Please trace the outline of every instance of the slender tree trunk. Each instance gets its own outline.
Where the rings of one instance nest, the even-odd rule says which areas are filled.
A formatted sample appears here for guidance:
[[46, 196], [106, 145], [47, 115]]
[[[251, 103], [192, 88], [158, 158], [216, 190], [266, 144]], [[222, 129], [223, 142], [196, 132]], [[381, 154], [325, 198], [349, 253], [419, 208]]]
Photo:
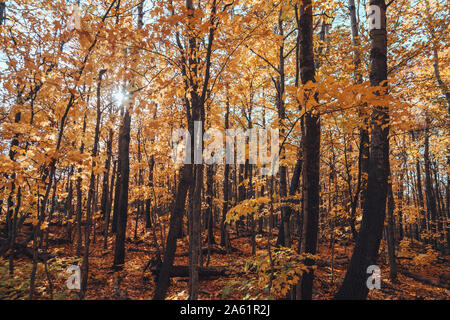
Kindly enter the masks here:
[[392, 183], [389, 183], [388, 188], [388, 224], [386, 227], [386, 238], [388, 249], [388, 253], [390, 272], [390, 278], [393, 282], [397, 280], [397, 269], [395, 249], [395, 238], [394, 229], [395, 231], [394, 216], [395, 205], [394, 198], [392, 188]]
[[6, 19], [6, 3], [2, 1], [1, 3], [0, 1], [0, 25], [2, 25]]
[[71, 166], [68, 173], [67, 190], [67, 197], [65, 203], [65, 211], [67, 219], [68, 220], [66, 228], [67, 232], [67, 239], [71, 244], [72, 240], [72, 227], [73, 223], [71, 222], [73, 215], [73, 206], [72, 202], [73, 198], [73, 185], [71, 177], [72, 177], [74, 169], [73, 165], [71, 165]]
[[[81, 272], [82, 277], [81, 282], [80, 297], [82, 300], [85, 296], [87, 289], [88, 278], [89, 270], [89, 258], [90, 236], [90, 230], [92, 222], [93, 205], [95, 188], [95, 176], [94, 169], [92, 169], [90, 179], [87, 202], [86, 216], [85, 233], [84, 238], [85, 236], [84, 256], [83, 256]], [[105, 71], [106, 70], [101, 70], [98, 75], [97, 88], [97, 111], [95, 131], [94, 142], [92, 153], [92, 158], [95, 159], [97, 155], [98, 151], [98, 143], [100, 135], [101, 111], [101, 87], [102, 77]], [[95, 168], [97, 164], [95, 160], [92, 160], [92, 168]]]
[[115, 179], [117, 175], [117, 165], [118, 161], [117, 160], [113, 162], [113, 170], [111, 180], [111, 185], [109, 191], [108, 189], [109, 194], [106, 205], [105, 222], [104, 237], [104, 241], [103, 248], [107, 250], [107, 244], [109, 232], [110, 216], [111, 215], [112, 201], [113, 194], [115, 183]]
[[[353, 239], [356, 240], [357, 234], [355, 223], [356, 217], [356, 211], [359, 197], [361, 196], [361, 203], [364, 203], [364, 196], [367, 185], [367, 180], [369, 161], [369, 146], [368, 119], [362, 109], [358, 112], [362, 118], [362, 124], [359, 129], [360, 132], [359, 137], [360, 138], [359, 147], [358, 170], [357, 185], [351, 206], [350, 223]], [[360, 46], [359, 29], [359, 24], [357, 18], [356, 9], [354, 0], [349, 0], [349, 6], [352, 35], [352, 43], [354, 47], [354, 76], [356, 84], [361, 84], [363, 81], [361, 70]]]
[[102, 195], [101, 200], [101, 211], [103, 219], [107, 218], [106, 217], [107, 206], [109, 194], [109, 179], [111, 163], [112, 155], [112, 150], [113, 132], [112, 127], [109, 131], [109, 137], [107, 143], [107, 147], [106, 154], [107, 152], [107, 157], [105, 161], [105, 171], [103, 177]]
[[[416, 178], [417, 190], [418, 198], [420, 209], [420, 216], [421, 228], [426, 231], [427, 225], [426, 221], [427, 221], [426, 215], [424, 209], [425, 206], [424, 203], [422, 184], [422, 177], [420, 167], [420, 162], [418, 158], [416, 161]], [[415, 135], [414, 131], [411, 132], [412, 140], [415, 141]], [[401, 238], [403, 237], [403, 233], [402, 232]]]
[[[320, 158], [320, 119], [317, 113], [313, 113], [313, 110], [306, 110], [305, 117], [305, 128], [303, 140], [304, 153], [303, 174], [304, 201], [303, 205], [304, 209], [302, 248], [303, 252], [311, 254], [316, 254], [317, 239], [319, 216], [319, 193], [320, 189], [319, 182]], [[301, 33], [300, 46], [300, 70], [302, 85], [311, 81], [315, 83], [315, 72], [313, 34], [313, 13], [311, 0], [304, 0], [300, 8], [300, 19], [299, 32]], [[296, 299], [311, 300], [314, 275], [314, 270], [311, 270], [303, 275], [297, 288]], [[305, 262], [306, 265], [312, 265], [313, 261], [308, 258]]]
[[[76, 214], [77, 226], [76, 233], [77, 231], [77, 238], [76, 255], [79, 256], [81, 255], [82, 245], [82, 203], [83, 197], [81, 187], [82, 181], [81, 174], [82, 170], [80, 167], [78, 170], [79, 178], [78, 176], [76, 186], [77, 194], [77, 210]], [[86, 130], [86, 115], [84, 116], [83, 129], [83, 137]], [[84, 154], [84, 141], [81, 142], [80, 150], [80, 154]]]
[[[16, 174], [14, 173], [10, 176], [11, 182], [11, 189], [8, 198], [7, 202], [6, 221], [8, 233], [8, 237], [10, 249], [9, 258], [9, 270], [11, 277], [14, 272], [14, 263], [15, 245], [15, 241], [17, 229], [17, 220], [18, 208], [20, 207], [21, 197], [21, 189], [19, 185], [16, 197], [16, 210], [13, 209], [14, 204], [13, 197], [15, 192], [16, 186]], [[16, 134], [14, 138], [12, 139], [10, 147], [9, 156], [10, 160], [15, 161], [15, 156], [17, 152], [13, 150], [19, 146], [19, 134]], [[17, 112], [15, 115], [15, 124], [19, 123], [21, 119], [21, 112]], [[1, 10], [1, 5], [5, 5], [1, 2], [0, 7]]]
[[[289, 218], [287, 206], [285, 205], [287, 194], [287, 169], [286, 165], [282, 164], [279, 169], [279, 173], [280, 177], [279, 182], [279, 190], [282, 204], [281, 209], [281, 220], [276, 245], [289, 246], [290, 244]], [[282, 42], [278, 50], [279, 54], [278, 78], [275, 82], [276, 92], [276, 99], [280, 132], [282, 139], [284, 138], [285, 132], [285, 126], [284, 122], [286, 117], [284, 95], [285, 97], [285, 65], [284, 42]], [[283, 15], [283, 10], [281, 7], [278, 18], [278, 32], [280, 36], [284, 38], [283, 21], [282, 17]], [[280, 151], [280, 160], [283, 162], [285, 158], [285, 150], [284, 146], [281, 146]]]
[[175, 200], [175, 205], [170, 218], [170, 222], [169, 231], [166, 242], [164, 257], [158, 279], [154, 295], [152, 300], [162, 300], [165, 298], [167, 290], [169, 286], [170, 272], [170, 268], [172, 267], [175, 256], [177, 241], [177, 235], [185, 207], [187, 193], [190, 185], [192, 184], [192, 165], [186, 163], [181, 170], [180, 175], [180, 179]]
[[[145, 226], [146, 228], [150, 228], [152, 227], [151, 218], [151, 201], [150, 196], [147, 200], [146, 198], [145, 207]], [[149, 179], [148, 186], [153, 189], [153, 172], [155, 163], [153, 155], [150, 160], [149, 169]]]
[[[119, 208], [120, 198], [121, 176], [121, 159], [120, 155], [118, 155], [117, 162], [117, 170], [115, 186], [114, 192], [113, 213], [111, 231], [112, 233], [116, 233], [117, 229], [118, 212]], [[118, 153], [120, 153], [120, 137], [117, 139], [119, 140], [118, 147]]]
[[[229, 164], [225, 163], [224, 167], [224, 171], [223, 192], [224, 198], [222, 214], [221, 223], [220, 228], [221, 226], [221, 245], [228, 248], [230, 243], [229, 242], [229, 237], [226, 229], [226, 225], [225, 221], [229, 205], [229, 194], [230, 188], [229, 184], [230, 168]], [[225, 122], [225, 130], [229, 129], [229, 115], [230, 107], [228, 99], [227, 101], [226, 107]]]
[[[430, 121], [428, 115], [426, 115], [426, 120], [424, 148], [425, 187], [425, 191], [427, 207], [427, 215], [431, 225], [431, 232], [433, 236], [437, 230], [437, 216], [436, 199], [433, 190], [432, 181], [431, 164], [429, 148], [429, 131]], [[437, 247], [436, 241], [432, 241], [435, 248]]]
[[207, 178], [206, 182], [207, 186], [206, 193], [206, 201], [208, 206], [207, 213], [207, 224], [208, 232], [207, 241], [208, 245], [215, 244], [214, 235], [214, 228], [213, 205], [213, 195], [214, 173], [214, 167], [211, 165], [207, 167]]
[[128, 108], [123, 118], [123, 123], [119, 132], [119, 160], [120, 166], [118, 167], [119, 173], [118, 178], [120, 186], [120, 190], [118, 202], [117, 219], [117, 228], [115, 244], [114, 259], [114, 267], [118, 269], [122, 268], [125, 261], [125, 245], [127, 221], [129, 178], [129, 156], [130, 134], [130, 129], [131, 119]]

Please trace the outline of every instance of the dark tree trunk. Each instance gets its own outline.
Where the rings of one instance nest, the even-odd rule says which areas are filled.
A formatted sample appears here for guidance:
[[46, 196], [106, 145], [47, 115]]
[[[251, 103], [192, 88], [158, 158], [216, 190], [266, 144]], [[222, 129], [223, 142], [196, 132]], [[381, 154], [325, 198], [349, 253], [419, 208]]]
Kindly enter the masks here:
[[[8, 232], [8, 237], [10, 249], [9, 258], [9, 270], [11, 277], [14, 272], [14, 253], [15, 241], [17, 229], [17, 222], [18, 208], [20, 208], [21, 196], [21, 189], [20, 185], [17, 192], [16, 203], [16, 210], [13, 209], [14, 204], [13, 197], [15, 192], [16, 184], [15, 185], [16, 174], [14, 173], [10, 176], [11, 182], [11, 187], [7, 202], [6, 221]], [[16, 134], [14, 138], [12, 139], [10, 147], [9, 156], [10, 160], [15, 161], [15, 156], [17, 152], [13, 150], [19, 146], [19, 134]], [[21, 112], [17, 112], [15, 115], [15, 123], [19, 123], [21, 119]]]
[[175, 205], [172, 213], [170, 219], [169, 231], [166, 242], [164, 257], [158, 279], [154, 295], [152, 300], [162, 300], [165, 298], [167, 290], [169, 286], [170, 275], [170, 271], [172, 267], [175, 256], [177, 241], [177, 236], [182, 217], [185, 209], [186, 198], [189, 187], [192, 183], [192, 165], [186, 163], [181, 170], [179, 183], [175, 200]]
[[[79, 256], [81, 255], [82, 245], [82, 199], [83, 199], [81, 187], [82, 181], [81, 174], [82, 170], [80, 167], [78, 170], [78, 174], [80, 175], [77, 179], [76, 189], [77, 191], [77, 210], [76, 214], [77, 226], [76, 230], [77, 234], [77, 238], [76, 255]], [[86, 115], [84, 116], [83, 129], [83, 137], [86, 130]], [[84, 150], [84, 142], [82, 142], [80, 148], [80, 154], [83, 154]]]
[[[355, 194], [352, 198], [350, 218], [350, 224], [352, 235], [355, 241], [357, 237], [357, 233], [355, 224], [358, 201], [361, 195], [361, 203], [363, 203], [367, 180], [369, 161], [369, 138], [367, 118], [364, 112], [361, 109], [359, 113], [362, 118], [362, 124], [359, 129], [360, 130], [359, 139], [360, 137], [359, 147], [358, 170], [357, 185]], [[355, 2], [354, 0], [349, 0], [349, 6], [352, 34], [352, 43], [354, 47], [354, 66], [355, 70], [354, 74], [355, 82], [360, 85], [363, 82], [363, 78], [361, 72], [360, 43], [359, 34], [359, 28], [356, 11]]]
[[[285, 208], [284, 228], [280, 228], [279, 233], [277, 240], [278, 245], [288, 246], [289, 242], [285, 242], [285, 238], [284, 234], [290, 230], [287, 226], [290, 220], [290, 218], [295, 211], [293, 210], [292, 205], [297, 205], [299, 201], [295, 201], [289, 200]], [[291, 197], [295, 195], [298, 189], [300, 182], [300, 177], [302, 173], [302, 157], [301, 153], [300, 153], [296, 162], [290, 184], [289, 191], [289, 196]], [[282, 233], [282, 235], [279, 234]]]
[[[311, 254], [316, 254], [317, 239], [319, 216], [319, 194], [320, 188], [319, 184], [320, 150], [320, 120], [318, 114], [311, 112], [314, 110], [306, 110], [304, 121], [305, 127], [303, 139], [303, 157], [304, 155], [303, 169], [304, 203], [303, 201], [304, 215], [303, 226], [302, 251]], [[315, 72], [313, 34], [313, 13], [311, 0], [304, 0], [300, 8], [299, 31], [301, 35], [299, 52], [300, 58], [300, 71], [302, 85], [315, 80]], [[304, 274], [297, 288], [296, 299], [311, 300], [314, 275], [314, 271], [310, 270], [309, 272]], [[308, 258], [305, 262], [306, 265], [312, 265], [313, 261]]]
[[[189, 240], [190, 248], [190, 266], [189, 289], [189, 300], [197, 300], [198, 296], [198, 270], [201, 259], [200, 248], [201, 250], [201, 217], [203, 178], [203, 164], [194, 164], [193, 169], [193, 191], [191, 219], [191, 227]], [[193, 115], [193, 120], [203, 122], [204, 118], [202, 112], [203, 105], [199, 104], [198, 100], [195, 98], [196, 94], [192, 94], [194, 96], [192, 105]], [[201, 149], [199, 150], [203, 150], [203, 141], [200, 141]], [[203, 126], [200, 131], [203, 137]]]
[[207, 224], [208, 232], [207, 241], [209, 245], [215, 244], [214, 235], [214, 228], [213, 205], [213, 195], [214, 173], [214, 167], [211, 165], [207, 167], [207, 178], [206, 186], [207, 184], [206, 193], [206, 200], [208, 208], [207, 209]]
[[[111, 226], [111, 232], [116, 234], [117, 228], [118, 212], [119, 208], [120, 198], [121, 176], [121, 160], [120, 156], [118, 156], [117, 163], [117, 169], [115, 186], [114, 191], [113, 213], [112, 221]], [[120, 143], [120, 137], [119, 139], [119, 145]]]
[[109, 195], [107, 200], [105, 218], [104, 240], [103, 248], [107, 250], [107, 243], [109, 232], [110, 217], [111, 213], [112, 203], [113, 194], [115, 182], [115, 179], [117, 175], [117, 165], [118, 161], [116, 159], [113, 164], [113, 170], [111, 180], [111, 185], [109, 189]]
[[[150, 228], [152, 227], [151, 218], [151, 200], [152, 199], [148, 198], [145, 203], [145, 226], [146, 228]], [[153, 155], [150, 160], [149, 169], [149, 179], [148, 186], [153, 189], [153, 173], [155, 161]]]
[[[368, 266], [376, 264], [378, 255], [379, 246], [382, 235], [386, 210], [386, 203], [388, 188], [389, 164], [389, 143], [388, 139], [389, 127], [389, 117], [387, 108], [375, 106], [372, 115], [372, 132], [369, 163], [368, 183], [364, 198], [363, 217], [358, 237], [348, 269], [343, 283], [335, 297], [337, 299], [366, 299], [369, 290], [366, 284]], [[370, 57], [371, 61], [370, 78], [371, 86], [378, 86], [387, 80], [387, 43], [386, 20], [386, 7], [385, 0], [371, 0], [369, 5], [377, 5], [380, 9], [381, 28], [370, 30], [371, 44]], [[380, 96], [385, 92], [378, 92]], [[386, 91], [383, 87], [380, 91]]]
[[0, 2], [0, 25], [2, 25], [6, 19], [6, 6], [5, 2]]
[[393, 282], [397, 280], [397, 269], [395, 249], [395, 236], [394, 232], [395, 228], [394, 217], [395, 204], [394, 199], [392, 188], [392, 183], [389, 183], [388, 188], [388, 223], [386, 227], [386, 240], [388, 249], [388, 253], [390, 272], [390, 278]]
[[[229, 246], [229, 239], [225, 224], [226, 216], [228, 210], [229, 204], [229, 191], [230, 187], [229, 184], [230, 168], [229, 164], [225, 163], [224, 168], [223, 194], [224, 196], [222, 215], [220, 227], [221, 227], [221, 245], [228, 248]], [[229, 129], [229, 102], [228, 100], [226, 105], [225, 124], [225, 129]]]
[[107, 143], [107, 147], [106, 154], [107, 152], [107, 157], [105, 161], [105, 171], [103, 177], [102, 195], [101, 200], [101, 211], [103, 219], [106, 219], [107, 204], [109, 199], [108, 200], [109, 194], [109, 179], [111, 163], [112, 153], [113, 129], [109, 129], [109, 137]]
[[[424, 206], [423, 190], [422, 185], [422, 178], [419, 159], [417, 159], [416, 162], [416, 178], [417, 190], [418, 198], [420, 209], [420, 217], [421, 227], [424, 231], [426, 228], [426, 222], [427, 220], [425, 215]], [[411, 131], [412, 140], [415, 141], [415, 135], [414, 131]], [[403, 237], [403, 230], [401, 230], [402, 233], [400, 239], [404, 238]]]
[[[185, 164], [178, 188], [175, 204], [170, 220], [169, 234], [167, 238], [166, 250], [161, 270], [153, 299], [164, 299], [169, 283], [170, 268], [172, 267], [176, 248], [176, 242], [180, 229], [181, 218], [183, 214], [187, 190], [191, 188], [192, 201], [191, 216], [190, 222], [192, 226], [189, 231], [189, 247], [190, 251], [189, 260], [189, 299], [197, 299], [198, 295], [198, 271], [200, 259], [200, 236], [201, 230], [200, 226], [201, 208], [201, 196], [203, 184], [203, 164], [197, 164], [191, 165]], [[203, 133], [203, 122], [205, 118], [205, 112], [204, 108], [208, 92], [208, 86], [210, 75], [212, 48], [214, 38], [216, 15], [216, 1], [214, 0], [211, 9], [209, 34], [207, 44], [203, 84], [200, 87], [199, 62], [198, 53], [200, 45], [196, 37], [190, 34], [188, 38], [188, 45], [186, 49], [186, 56], [182, 57], [184, 64], [182, 67], [182, 72], [185, 78], [185, 91], [190, 93], [190, 97], [185, 96], [186, 107], [189, 129], [191, 136], [192, 146], [196, 146], [193, 142], [194, 136], [194, 121], [200, 121], [202, 126], [200, 133]], [[187, 18], [187, 27], [191, 29], [196, 29], [193, 21], [195, 8], [192, 0], [186, 0]], [[202, 151], [203, 149], [203, 138], [199, 142]]]
[[[287, 169], [286, 165], [282, 164], [279, 169], [279, 190], [282, 204], [281, 209], [281, 220], [276, 245], [289, 246], [290, 242], [289, 220], [288, 209], [286, 204], [287, 190]], [[286, 116], [284, 96], [285, 96], [285, 64], [284, 43], [283, 41], [278, 49], [279, 53], [278, 55], [279, 63], [278, 70], [279, 78], [275, 81], [276, 93], [276, 99], [279, 123], [280, 131], [280, 135], [283, 139], [285, 135], [285, 123]], [[283, 9], [281, 8], [279, 13], [278, 26], [279, 35], [284, 38], [283, 21]], [[285, 149], [283, 144], [280, 149], [280, 159], [283, 163], [285, 159]]]
[[118, 167], [119, 171], [118, 179], [120, 185], [120, 189], [117, 214], [117, 228], [115, 244], [114, 261], [114, 268], [122, 268], [125, 261], [125, 244], [127, 220], [128, 200], [129, 178], [129, 155], [130, 133], [130, 128], [131, 118], [128, 110], [126, 109], [122, 125], [119, 132], [119, 160], [120, 166]]
[[[95, 176], [94, 169], [92, 169], [90, 179], [87, 202], [86, 217], [86, 221], [84, 233], [85, 243], [84, 252], [81, 271], [82, 277], [81, 281], [80, 298], [83, 299], [86, 294], [89, 270], [89, 257], [90, 235], [90, 230], [92, 222], [92, 216], [94, 205], [93, 205], [95, 189]], [[93, 149], [91, 154], [93, 159], [95, 159], [97, 155], [98, 151], [98, 143], [100, 134], [101, 112], [101, 87], [102, 77], [105, 71], [106, 70], [101, 70], [98, 75], [97, 90], [97, 111], [95, 131]], [[97, 164], [96, 164], [95, 160], [92, 160], [92, 168], [95, 168]]]
[[[425, 191], [427, 208], [427, 212], [428, 220], [431, 225], [431, 233], [435, 234], [437, 230], [437, 213], [436, 200], [435, 195], [433, 191], [432, 178], [431, 165], [429, 149], [429, 131], [430, 121], [428, 115], [426, 115], [425, 139], [424, 144], [425, 183]], [[436, 241], [432, 241], [435, 248], [437, 248]]]
[[73, 170], [73, 165], [72, 165], [69, 170], [68, 176], [67, 187], [67, 197], [65, 203], [65, 211], [67, 219], [68, 220], [66, 228], [67, 232], [67, 239], [71, 244], [72, 240], [72, 227], [73, 223], [71, 222], [70, 222], [73, 216], [73, 206], [72, 202], [73, 198], [73, 185], [71, 177], [72, 177], [74, 169]]

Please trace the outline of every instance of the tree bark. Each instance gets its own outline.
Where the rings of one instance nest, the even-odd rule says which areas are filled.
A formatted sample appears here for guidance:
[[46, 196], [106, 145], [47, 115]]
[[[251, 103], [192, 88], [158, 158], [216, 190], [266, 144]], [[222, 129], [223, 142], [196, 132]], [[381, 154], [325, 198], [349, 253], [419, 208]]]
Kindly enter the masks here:
[[177, 236], [185, 208], [186, 198], [189, 187], [192, 183], [192, 165], [186, 163], [181, 170], [179, 183], [175, 200], [175, 205], [172, 213], [170, 219], [169, 232], [167, 237], [164, 256], [157, 282], [153, 300], [164, 300], [169, 285], [170, 275], [170, 271], [174, 261], [177, 242]]
[[119, 173], [118, 177], [120, 188], [117, 215], [117, 228], [115, 244], [114, 261], [114, 267], [118, 269], [122, 268], [125, 261], [125, 244], [126, 234], [128, 202], [129, 176], [129, 155], [130, 133], [130, 127], [131, 119], [128, 108], [123, 118], [123, 123], [119, 132]]
[[[82, 201], [83, 197], [81, 187], [82, 181], [81, 174], [82, 170], [80, 167], [78, 170], [78, 174], [80, 175], [77, 179], [76, 187], [77, 193], [77, 209], [76, 214], [77, 226], [76, 230], [77, 234], [77, 238], [76, 255], [79, 256], [81, 255], [82, 245]], [[83, 130], [83, 138], [86, 131], [86, 114], [84, 115]], [[80, 154], [84, 154], [84, 141], [81, 142], [80, 150]]]
[[[350, 225], [353, 238], [356, 241], [357, 233], [355, 224], [356, 216], [356, 211], [359, 199], [361, 195], [361, 203], [365, 202], [363, 197], [367, 186], [367, 180], [369, 161], [369, 144], [368, 121], [366, 116], [362, 110], [358, 111], [362, 119], [362, 124], [359, 128], [360, 133], [359, 136], [360, 140], [359, 147], [358, 170], [357, 185], [354, 196], [352, 198], [350, 217]], [[359, 84], [363, 83], [363, 78], [361, 72], [360, 43], [358, 19], [357, 21], [355, 2], [354, 0], [349, 0], [349, 6], [352, 35], [352, 43], [354, 47], [354, 67], [355, 69], [354, 74], [355, 82]]]
[[[224, 168], [223, 194], [224, 199], [222, 212], [221, 225], [220, 223], [221, 231], [221, 245], [228, 248], [230, 243], [229, 242], [229, 237], [226, 229], [226, 225], [225, 221], [226, 219], [226, 215], [228, 211], [229, 203], [229, 194], [230, 188], [229, 184], [230, 168], [229, 164], [225, 163]], [[228, 99], [226, 104], [225, 125], [225, 130], [229, 129], [229, 115], [230, 107]]]
[[[305, 129], [303, 139], [304, 152], [303, 173], [304, 203], [303, 202], [304, 213], [302, 247], [302, 251], [311, 254], [316, 254], [317, 239], [319, 216], [319, 193], [320, 189], [319, 182], [320, 160], [320, 119], [317, 112], [315, 113], [311, 110], [306, 110], [304, 119], [305, 123]], [[300, 19], [299, 32], [301, 33], [300, 46], [300, 71], [302, 85], [311, 81], [315, 83], [315, 72], [313, 34], [313, 13], [311, 0], [304, 0], [300, 8]], [[314, 271], [311, 270], [303, 275], [297, 288], [296, 299], [311, 300], [314, 275]], [[306, 265], [312, 265], [313, 261], [308, 258], [305, 262]]]
[[[432, 181], [431, 164], [429, 148], [429, 130], [430, 122], [428, 114], [426, 114], [426, 122], [424, 144], [424, 151], [425, 185], [425, 191], [427, 208], [427, 212], [428, 220], [432, 224], [430, 229], [432, 234], [435, 234], [437, 230], [437, 216], [436, 199], [433, 190]], [[437, 247], [436, 241], [432, 241], [435, 248]]]
[[[90, 235], [90, 231], [92, 220], [93, 206], [95, 187], [95, 177], [94, 169], [92, 169], [91, 173], [88, 193], [86, 214], [85, 235], [84, 234], [85, 241], [84, 254], [82, 262], [81, 274], [82, 274], [80, 294], [80, 298], [83, 299], [85, 295], [87, 290], [87, 286], [89, 270], [89, 257]], [[95, 160], [98, 152], [98, 144], [100, 133], [101, 111], [101, 85], [103, 73], [107, 70], [101, 70], [98, 75], [97, 86], [97, 111], [95, 131], [94, 141], [92, 153], [92, 168], [95, 168], [97, 164]]]
[[[389, 129], [389, 117], [387, 107], [374, 106], [372, 116], [372, 130], [369, 163], [368, 183], [364, 198], [363, 217], [358, 237], [348, 269], [343, 283], [334, 299], [366, 299], [369, 290], [366, 284], [367, 276], [366, 272], [368, 266], [376, 264], [379, 246], [382, 235], [386, 210], [386, 202], [388, 187], [389, 165], [389, 143], [388, 139]], [[370, 56], [371, 63], [370, 72], [371, 87], [382, 85], [377, 94], [382, 95], [387, 88], [387, 45], [386, 18], [386, 7], [385, 0], [371, 0], [370, 5], [378, 6], [380, 10], [381, 28], [370, 30], [371, 45]]]
[[393, 281], [397, 281], [397, 269], [395, 249], [395, 238], [394, 229], [395, 231], [394, 216], [395, 205], [394, 198], [392, 188], [392, 183], [389, 183], [388, 188], [388, 224], [386, 227], [386, 240], [388, 248], [388, 256], [390, 272], [390, 279]]

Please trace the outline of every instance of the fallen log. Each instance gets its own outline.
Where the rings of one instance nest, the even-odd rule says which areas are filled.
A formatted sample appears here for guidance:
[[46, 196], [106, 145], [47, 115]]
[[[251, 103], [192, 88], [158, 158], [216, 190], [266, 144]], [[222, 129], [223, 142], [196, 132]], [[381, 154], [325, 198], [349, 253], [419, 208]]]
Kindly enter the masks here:
[[154, 254], [157, 252], [155, 251], [148, 250], [137, 248], [128, 248], [127, 250], [131, 252], [140, 252], [148, 254]]
[[[37, 257], [38, 261], [42, 262], [46, 262], [48, 260], [53, 258], [54, 256], [48, 253], [38, 253]], [[34, 254], [34, 250], [31, 248], [27, 247], [19, 251], [23, 253], [23, 254], [31, 259], [33, 259]]]
[[[223, 255], [229, 253], [225, 250], [217, 247], [212, 247], [211, 250], [211, 254], [219, 254]], [[176, 254], [176, 256], [180, 257], [184, 257], [189, 255], [189, 252], [183, 252], [185, 253]], [[208, 253], [208, 248], [202, 248], [202, 255], [207, 255]]]
[[403, 257], [399, 256], [401, 257], [395, 257], [399, 260], [413, 260], [413, 258], [411, 257]]
[[[204, 278], [210, 278], [231, 275], [231, 274], [236, 275], [236, 274], [241, 275], [248, 273], [246, 272], [242, 272], [230, 271], [230, 266], [209, 266], [207, 267], [199, 267], [199, 277]], [[170, 277], [189, 277], [189, 266], [183, 265], [173, 265], [170, 271]], [[146, 267], [150, 266], [150, 270], [155, 276], [159, 275], [161, 264], [156, 262], [156, 260], [152, 260]], [[319, 260], [315, 262], [317, 266], [322, 267], [331, 265], [331, 260], [326, 261], [322, 260]], [[350, 262], [348, 257], [334, 260], [334, 264], [338, 264]], [[238, 266], [233, 266], [233, 268], [240, 267]]]
[[60, 245], [67, 244], [71, 243], [71, 241], [70, 239], [60, 238], [61, 239], [50, 238], [49, 240], [48, 238], [48, 243], [54, 245]]
[[410, 272], [404, 269], [399, 269], [400, 273], [415, 280], [429, 285], [446, 289], [450, 289], [450, 285], [449, 284], [445, 279], [444, 277], [440, 276], [439, 280], [429, 278]]
[[[233, 236], [235, 237], [230, 237], [230, 241], [239, 239], [251, 237], [252, 235], [251, 233], [247, 233], [248, 232], [238, 235]], [[256, 237], [256, 232], [255, 235]], [[277, 235], [272, 235], [275, 236]]]
[[[331, 264], [331, 260], [317, 260], [315, 264], [316, 265], [320, 267], [330, 266]], [[333, 264], [335, 265], [340, 264], [347, 263], [351, 260], [347, 257], [343, 258], [338, 258], [333, 260]]]
[[[15, 243], [14, 248], [14, 256], [18, 256], [18, 255], [22, 254], [26, 256], [31, 259], [33, 259], [34, 253], [34, 249], [33, 249], [29, 247], [24, 244], [19, 243]], [[1, 242], [0, 240], [0, 256], [1, 256], [5, 255], [10, 249], [10, 245], [6, 242]], [[54, 258], [54, 256], [48, 253], [39, 253], [39, 251], [37, 257], [39, 262], [44, 262], [52, 258]]]
[[156, 246], [155, 243], [147, 241], [140, 239], [135, 240], [128, 237], [127, 239], [126, 237], [126, 243], [128, 243], [133, 244], [138, 246], [143, 245], [151, 247], [155, 247]]
[[[228, 267], [224, 266], [210, 266], [206, 267], [199, 267], [199, 278], [208, 278], [224, 276], [228, 275], [229, 273]], [[174, 265], [170, 270], [170, 277], [189, 277], [189, 266], [181, 265]], [[150, 271], [155, 275], [159, 275], [161, 265], [151, 266]]]
[[403, 290], [396, 288], [386, 282], [382, 280], [381, 283], [381, 290], [385, 291], [389, 291], [385, 289], [390, 289], [390, 290], [399, 292], [403, 292]]

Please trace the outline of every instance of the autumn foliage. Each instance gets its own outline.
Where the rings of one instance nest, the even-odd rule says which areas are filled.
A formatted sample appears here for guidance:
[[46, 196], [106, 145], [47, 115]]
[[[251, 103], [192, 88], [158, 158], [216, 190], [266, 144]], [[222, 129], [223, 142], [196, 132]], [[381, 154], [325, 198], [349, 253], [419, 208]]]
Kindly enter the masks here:
[[[356, 0], [246, 0], [139, 0], [33, 1], [0, 1], [0, 299], [331, 299], [335, 297], [381, 299], [448, 299], [450, 292], [449, 91], [448, 2], [439, 0]], [[214, 128], [224, 133], [226, 129], [279, 129], [279, 169], [276, 175], [262, 175], [263, 162], [250, 163], [248, 143], [245, 163], [193, 164], [174, 163], [173, 132], [181, 128], [193, 133], [195, 120], [203, 122], [203, 131]], [[372, 263], [381, 267], [382, 289], [349, 293], [345, 285], [354, 281], [365, 286], [365, 268]], [[386, 21], [379, 31], [369, 29], [364, 3], [381, 6]], [[72, 265], [81, 267], [80, 289], [68, 290], [66, 268]]]

